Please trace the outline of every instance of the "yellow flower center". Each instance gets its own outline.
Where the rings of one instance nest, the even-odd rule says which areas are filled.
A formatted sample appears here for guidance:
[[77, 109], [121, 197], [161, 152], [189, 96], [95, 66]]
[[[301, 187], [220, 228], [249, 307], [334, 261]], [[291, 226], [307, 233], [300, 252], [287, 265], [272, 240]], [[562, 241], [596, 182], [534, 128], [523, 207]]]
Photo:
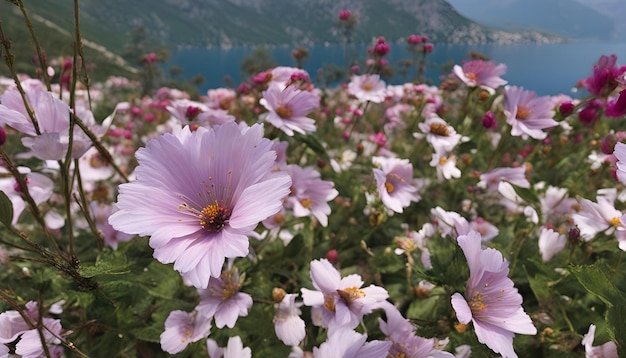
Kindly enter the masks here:
[[441, 136], [449, 136], [450, 134], [448, 127], [445, 123], [431, 123], [430, 126], [430, 133]]
[[214, 203], [216, 204], [211, 204], [204, 207], [199, 215], [200, 223], [203, 229], [210, 233], [216, 233], [222, 230], [229, 218], [230, 214], [229, 210], [218, 203]]
[[309, 209], [312, 203], [312, 200], [309, 198], [304, 199], [300, 200], [301, 205], [305, 208]]
[[523, 120], [527, 119], [530, 115], [531, 114], [531, 110], [528, 108], [524, 106], [518, 106], [518, 108], [516, 114], [516, 118], [519, 120]]
[[444, 165], [447, 163], [448, 159], [447, 157], [443, 156], [439, 158], [439, 165], [443, 166]]
[[290, 118], [292, 115], [292, 110], [287, 107], [282, 106], [278, 106], [275, 111], [278, 116], [284, 119], [286, 118]]
[[366, 296], [366, 293], [362, 290], [356, 287], [350, 287], [343, 290], [337, 288], [337, 292], [341, 298], [345, 301], [347, 305], [351, 305], [350, 304], [358, 299], [362, 298]]
[[483, 299], [486, 297], [480, 292], [476, 292], [472, 297], [469, 303], [470, 308], [473, 314], [476, 314], [481, 312], [485, 310], [486, 306], [483, 302]]
[[385, 182], [384, 185], [387, 191], [387, 192], [391, 194], [395, 189], [394, 185], [393, 184], [389, 182]]
[[467, 72], [469, 73], [465, 73], [465, 76], [472, 81], [474, 81], [474, 83], [477, 79], [477, 75], [476, 74], [472, 72]]
[[371, 91], [373, 89], [373, 85], [368, 83], [366, 83], [362, 85], [361, 88], [366, 91]]
[[622, 225], [620, 217], [615, 217], [609, 220], [610, 224], [615, 227], [621, 227]]
[[186, 342], [186, 340], [190, 338], [191, 334], [191, 331], [190, 330], [186, 330], [185, 333], [185, 335], [181, 340], [182, 343]]
[[237, 293], [239, 292], [240, 285], [239, 282], [227, 281], [226, 281], [223, 289], [222, 296], [223, 300], [226, 300], [232, 297]]

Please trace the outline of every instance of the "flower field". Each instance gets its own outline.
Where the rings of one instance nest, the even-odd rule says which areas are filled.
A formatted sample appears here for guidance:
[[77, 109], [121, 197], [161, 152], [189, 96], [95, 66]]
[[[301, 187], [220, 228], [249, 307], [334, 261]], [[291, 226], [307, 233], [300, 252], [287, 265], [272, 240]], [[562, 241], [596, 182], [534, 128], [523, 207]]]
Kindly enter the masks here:
[[[320, 86], [301, 68], [280, 66], [258, 72], [235, 88], [212, 89], [199, 95], [174, 87], [152, 86], [156, 54], [145, 55], [143, 78], [113, 77], [93, 84], [80, 51], [63, 59], [45, 59], [40, 50], [31, 75], [14, 72], [11, 46], [0, 26], [3, 59], [13, 78], [0, 78], [0, 357], [251, 357], [626, 357], [626, 130], [626, 69], [613, 54], [599, 54], [595, 65], [580, 76], [579, 89], [585, 96], [542, 96], [506, 80], [506, 65], [476, 56], [456, 65], [437, 87], [421, 76], [429, 54], [438, 48], [424, 36], [409, 35], [406, 42], [417, 74], [414, 81], [394, 86], [384, 81], [391, 68], [384, 57], [392, 45], [380, 37], [372, 44], [365, 61], [347, 61], [344, 79], [336, 86]], [[337, 20], [347, 44], [357, 19], [346, 9]]]

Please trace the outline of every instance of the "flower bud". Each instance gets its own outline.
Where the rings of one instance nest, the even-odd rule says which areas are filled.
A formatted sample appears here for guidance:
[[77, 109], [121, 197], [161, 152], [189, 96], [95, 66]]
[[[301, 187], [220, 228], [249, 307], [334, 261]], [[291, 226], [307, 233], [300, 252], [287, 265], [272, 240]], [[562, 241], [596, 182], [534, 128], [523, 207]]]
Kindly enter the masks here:
[[6, 133], [3, 127], [0, 127], [0, 145], [3, 145], [6, 141]]

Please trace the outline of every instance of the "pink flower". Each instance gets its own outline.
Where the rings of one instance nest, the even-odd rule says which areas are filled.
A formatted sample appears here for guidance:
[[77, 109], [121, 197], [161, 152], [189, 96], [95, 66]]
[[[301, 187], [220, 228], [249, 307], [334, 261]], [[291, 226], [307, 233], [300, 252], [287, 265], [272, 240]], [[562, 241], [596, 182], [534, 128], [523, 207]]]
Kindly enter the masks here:
[[485, 188], [489, 191], [494, 191], [498, 189], [500, 182], [505, 181], [523, 188], [530, 188], [530, 182], [526, 179], [525, 174], [526, 169], [524, 165], [514, 168], [509, 168], [505, 167], [493, 169], [480, 175], [480, 180], [477, 186], [483, 188]]
[[[30, 168], [18, 167], [20, 173], [25, 174], [23, 177], [29, 193], [36, 204], [40, 204], [48, 200], [53, 195], [54, 183], [51, 179], [44, 175], [36, 172], [30, 172]], [[19, 218], [26, 207], [26, 203], [22, 195], [24, 190], [6, 169], [0, 167], [0, 191], [4, 192], [12, 203], [13, 209], [13, 216], [12, 225], [17, 224]]]
[[181, 310], [171, 311], [165, 322], [165, 330], [160, 336], [161, 349], [171, 354], [175, 354], [181, 352], [191, 343], [207, 337], [209, 335], [211, 326], [211, 320], [195, 311], [189, 313]]
[[604, 232], [608, 235], [615, 233], [620, 249], [626, 251], [626, 218], [620, 211], [615, 208], [613, 199], [605, 196], [597, 196], [597, 203], [591, 201], [587, 199], [581, 199], [579, 202], [581, 209], [578, 213], [573, 214], [572, 218], [580, 231], [580, 236], [586, 241], [593, 239], [599, 232]]
[[384, 81], [380, 79], [380, 76], [376, 74], [364, 74], [366, 75], [355, 76], [357, 75], [352, 76], [351, 81], [348, 85], [348, 93], [361, 101], [369, 101], [375, 103], [380, 103], [384, 101], [385, 97], [385, 92], [386, 85]]
[[127, 233], [150, 236], [150, 245], [155, 249], [153, 257], [164, 263], [174, 263], [174, 268], [183, 274], [186, 280], [195, 287], [207, 288], [210, 277], [219, 277], [225, 258], [241, 257], [248, 254], [248, 234], [252, 232], [259, 222], [277, 213], [282, 207], [282, 200], [289, 192], [291, 180], [287, 174], [271, 172], [276, 155], [272, 149], [272, 142], [262, 137], [262, 126], [257, 124], [251, 127], [232, 122], [209, 129], [200, 128], [193, 132], [186, 126], [178, 135], [166, 134], [148, 142], [147, 146], [137, 151], [136, 155], [139, 165], [135, 172], [138, 179], [119, 186], [118, 209], [108, 220], [114, 228]]
[[618, 68], [616, 64], [617, 58], [615, 54], [609, 55], [611, 56], [602, 55], [594, 65], [592, 75], [585, 80], [585, 86], [590, 93], [599, 97], [606, 97], [612, 93], [617, 88], [619, 79], [626, 71], [626, 66], [622, 66]]
[[386, 322], [379, 318], [379, 325], [381, 330], [387, 337], [387, 341], [393, 342], [387, 353], [386, 357], [426, 358], [450, 358], [454, 357], [451, 353], [440, 350], [436, 348], [438, 341], [434, 338], [425, 338], [415, 335], [413, 325], [410, 321], [403, 317], [399, 311], [392, 304], [384, 304], [384, 308], [387, 318]]
[[219, 347], [216, 342], [212, 339], [207, 339], [207, 347], [209, 358], [251, 358], [252, 356], [251, 350], [248, 346], [244, 348], [240, 336], [236, 336], [234, 337], [230, 337], [227, 343], [227, 346], [223, 348]]
[[476, 232], [471, 232], [467, 235], [460, 235], [457, 240], [465, 255], [470, 271], [470, 275], [464, 296], [459, 293], [452, 294], [451, 302], [459, 321], [463, 324], [467, 324], [472, 320], [474, 329], [479, 341], [504, 357], [518, 357], [513, 349], [513, 338], [515, 333], [535, 335], [537, 331], [530, 318], [524, 311], [522, 305], [522, 297], [513, 285], [513, 281], [507, 277], [509, 271], [508, 262], [504, 260], [500, 252], [491, 248], [481, 249], [481, 236]]
[[525, 90], [521, 87], [511, 86], [505, 88], [505, 114], [507, 118], [507, 123], [512, 126], [511, 135], [516, 136], [521, 136], [525, 139], [529, 137], [536, 139], [543, 139], [548, 135], [542, 130], [559, 125], [552, 119], [554, 114], [552, 102], [548, 96], [538, 97], [535, 92]]
[[199, 290], [200, 301], [196, 308], [196, 310], [209, 319], [215, 316], [215, 325], [219, 328], [226, 326], [233, 328], [239, 316], [246, 316], [253, 303], [252, 297], [248, 294], [239, 291], [240, 287], [242, 283], [238, 271], [232, 268], [228, 271], [224, 271], [219, 278], [211, 277], [209, 280], [208, 288]]
[[314, 132], [316, 128], [314, 119], [305, 116], [319, 107], [320, 98], [316, 94], [306, 91], [301, 91], [292, 86], [288, 86], [284, 89], [274, 85], [270, 85], [266, 91], [263, 91], [263, 97], [259, 102], [269, 111], [263, 117], [263, 119], [290, 136], [294, 136], [294, 131], [303, 134], [306, 132]]
[[592, 324], [589, 327], [588, 332], [583, 336], [582, 343], [585, 349], [586, 357], [591, 358], [616, 358], [619, 356], [617, 351], [617, 347], [614, 341], [609, 341], [601, 345], [597, 346], [593, 346], [593, 342], [595, 337], [596, 326]]
[[376, 341], [366, 342], [367, 336], [348, 329], [343, 329], [329, 333], [327, 341], [318, 347], [313, 348], [313, 358], [375, 358], [386, 357], [392, 342], [386, 341]]
[[276, 314], [274, 318], [275, 330], [277, 337], [285, 344], [291, 346], [296, 346], [306, 337], [305, 324], [304, 320], [300, 317], [301, 311], [299, 308], [303, 303], [296, 303], [295, 300], [298, 295], [296, 294], [286, 294], [280, 303], [276, 305]]
[[549, 261], [552, 257], [563, 249], [564, 249], [567, 243], [567, 238], [562, 234], [554, 230], [543, 227], [542, 229], [541, 227], [538, 243], [540, 254], [541, 252], [542, 260], [545, 262]]
[[[60, 100], [53, 93], [43, 90], [41, 82], [34, 80], [28, 80], [23, 83], [27, 102], [37, 121], [37, 128], [33, 123], [24, 104], [22, 97], [17, 89], [11, 89], [4, 92], [0, 97], [0, 125], [7, 125], [28, 136], [21, 139], [24, 146], [30, 149], [32, 154], [41, 160], [60, 160], [65, 158], [65, 154], [69, 148], [70, 110], [68, 106]], [[73, 131], [72, 158], [80, 158], [92, 144], [91, 140], [77, 125]], [[96, 125], [92, 113], [87, 110], [78, 110], [78, 115], [89, 128], [98, 136], [104, 133], [102, 127]]]
[[426, 140], [431, 143], [436, 153], [448, 153], [451, 151], [460, 143], [462, 136], [456, 132], [454, 128], [446, 123], [444, 120], [435, 115], [432, 115], [423, 122], [418, 124], [420, 129], [426, 136]]
[[493, 94], [498, 87], [505, 85], [508, 82], [499, 77], [506, 72], [507, 68], [506, 64], [500, 64], [496, 65], [493, 61], [473, 60], [468, 62], [464, 62], [462, 66], [456, 65], [454, 66], [453, 71], [468, 87], [481, 87], [486, 89]]
[[287, 197], [286, 208], [293, 210], [294, 217], [302, 217], [312, 215], [317, 219], [322, 226], [326, 227], [328, 223], [328, 215], [332, 212], [328, 202], [332, 200], [338, 195], [338, 191], [334, 188], [334, 183], [330, 181], [326, 181], [321, 179], [319, 172], [312, 167], [302, 168], [297, 165], [289, 165], [284, 168], [285, 172], [289, 173], [292, 179], [291, 194]]
[[617, 170], [616, 174], [619, 181], [626, 184], [626, 144], [619, 142], [615, 145], [613, 154], [617, 159], [617, 164], [616, 162]]
[[301, 288], [304, 304], [312, 307], [312, 315], [321, 314], [321, 326], [326, 327], [330, 331], [355, 328], [359, 323], [364, 315], [379, 307], [388, 298], [388, 293], [384, 288], [372, 285], [362, 289], [363, 281], [359, 275], [354, 274], [341, 278], [340, 274], [327, 259], [311, 261], [311, 278], [317, 291]]
[[402, 213], [404, 208], [410, 205], [410, 203], [419, 201], [418, 188], [417, 182], [413, 178], [413, 167], [407, 159], [379, 157], [373, 157], [372, 160], [378, 167], [373, 169], [377, 187], [381, 200], [386, 207], [398, 213]]
[[626, 113], [626, 89], [619, 92], [619, 95], [617, 99], [608, 102], [605, 114], [608, 117], [616, 118], [624, 116]]
[[349, 19], [351, 16], [351, 12], [348, 10], [344, 10], [346, 9], [339, 11], [339, 18], [341, 21], [345, 21]]

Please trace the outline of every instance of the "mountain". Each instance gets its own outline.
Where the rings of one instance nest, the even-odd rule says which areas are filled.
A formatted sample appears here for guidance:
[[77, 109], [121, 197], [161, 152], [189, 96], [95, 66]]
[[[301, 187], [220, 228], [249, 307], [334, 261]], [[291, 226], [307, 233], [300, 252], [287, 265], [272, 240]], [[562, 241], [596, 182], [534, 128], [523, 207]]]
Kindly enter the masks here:
[[[452, 5], [462, 14], [473, 20], [492, 27], [511, 31], [532, 29], [546, 31], [572, 39], [583, 40], [604, 40], [617, 39], [616, 26], [623, 23], [623, 16], [626, 12], [626, 3], [622, 0], [606, 0], [602, 1], [576, 0], [448, 0]], [[613, 1], [615, 5], [622, 3], [622, 12], [614, 6], [607, 6], [608, 1]], [[607, 11], [597, 11], [603, 8]]]
[[[354, 43], [369, 43], [378, 36], [384, 36], [389, 42], [402, 41], [412, 34], [427, 35], [431, 42], [459, 44], [534, 42], [552, 42], [563, 41], [561, 37], [536, 31], [508, 32], [485, 27], [461, 15], [446, 0], [131, 0], [81, 0], [79, 4], [81, 32], [88, 58], [111, 70], [111, 74], [129, 73], [130, 65], [137, 64], [138, 56], [157, 47], [172, 49], [178, 47], [213, 47], [252, 46], [261, 44], [295, 46], [307, 46], [343, 42], [343, 35], [337, 27], [339, 11], [347, 9], [358, 17], [352, 38]], [[44, 0], [22, 0], [35, 25], [35, 29], [48, 56], [67, 56], [73, 53], [74, 10], [72, 1]], [[0, 18], [7, 33], [13, 40], [16, 57], [29, 59], [35, 54], [18, 8], [9, 1], [0, 1]], [[0, 66], [0, 74], [4, 73], [4, 66]]]
[[[309, 46], [313, 44], [338, 43], [343, 40], [336, 26], [338, 13], [343, 9], [348, 9], [358, 16], [354, 37], [354, 42], [368, 42], [378, 36], [384, 36], [391, 41], [402, 39], [413, 33], [430, 36], [431, 41], [453, 43], [473, 43], [549, 42], [558, 41], [558, 37], [533, 32], [509, 33], [484, 27], [462, 16], [444, 0], [132, 0], [81, 0], [79, 4], [84, 37], [93, 39], [116, 53], [131, 41], [131, 30], [143, 25], [149, 37], [168, 46], [231, 46], [264, 44]], [[66, 28], [72, 28], [72, 2], [53, 0], [24, 0], [28, 10]]]

